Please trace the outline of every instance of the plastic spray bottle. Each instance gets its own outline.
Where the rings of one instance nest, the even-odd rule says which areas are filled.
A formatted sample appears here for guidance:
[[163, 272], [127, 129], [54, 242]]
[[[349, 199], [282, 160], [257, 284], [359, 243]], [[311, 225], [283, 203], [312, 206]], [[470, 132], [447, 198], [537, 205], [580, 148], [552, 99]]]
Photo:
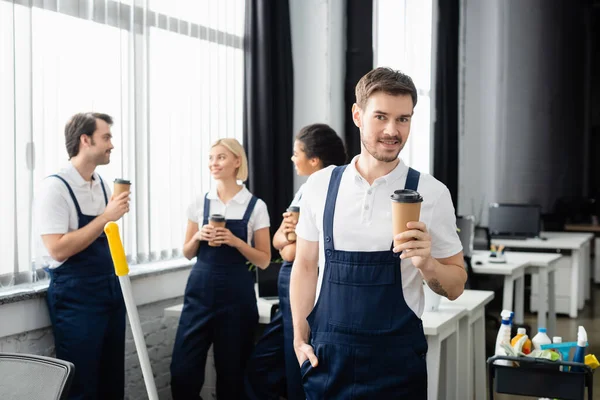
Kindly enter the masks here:
[[[502, 344], [510, 345], [511, 340], [511, 336], [512, 316], [515, 314], [509, 310], [503, 310], [501, 313], [502, 322], [499, 330], [497, 336], [495, 351], [495, 355], [506, 356], [506, 351], [502, 348]], [[504, 365], [508, 366], [512, 365], [512, 362], [507, 360], [498, 360], [494, 362], [497, 365]]]
[[[579, 363], [584, 363], [585, 354], [585, 350], [587, 345], [587, 333], [582, 325], [578, 327], [577, 342], [577, 347], [572, 361]], [[583, 369], [579, 367], [571, 367], [571, 372], [583, 372]]]

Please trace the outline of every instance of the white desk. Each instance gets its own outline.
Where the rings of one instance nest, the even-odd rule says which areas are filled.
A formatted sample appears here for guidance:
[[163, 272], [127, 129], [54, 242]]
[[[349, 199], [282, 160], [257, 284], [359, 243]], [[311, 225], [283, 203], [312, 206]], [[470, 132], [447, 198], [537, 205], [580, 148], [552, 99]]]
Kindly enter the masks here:
[[[538, 327], [545, 327], [550, 335], [556, 335], [556, 279], [555, 274], [558, 263], [562, 258], [561, 254], [545, 253], [528, 253], [510, 252], [511, 255], [529, 258], [529, 262], [526, 272], [532, 275], [532, 286], [539, 287], [539, 294], [537, 303]], [[536, 307], [531, 307], [534, 312]], [[546, 319], [546, 313], [548, 313], [548, 319]], [[535, 304], [534, 300], [531, 304]]]
[[457, 391], [456, 395], [458, 399], [472, 400], [485, 399], [486, 395], [486, 365], [485, 342], [485, 307], [494, 297], [494, 292], [490, 291], [466, 290], [459, 298], [453, 301], [443, 298], [440, 303], [440, 310], [445, 310], [453, 308], [466, 308], [468, 314], [460, 321], [466, 320], [467, 334], [459, 336], [458, 379], [456, 386]]
[[[257, 305], [259, 316], [259, 324], [268, 324], [271, 319], [271, 310], [273, 305], [279, 304], [279, 300], [277, 298], [268, 300], [263, 298], [257, 298]], [[172, 317], [179, 318], [184, 304], [179, 304], [164, 309], [164, 317]]]
[[[485, 252], [475, 251], [472, 256], [471, 263], [473, 273], [480, 274], [500, 275], [504, 276], [502, 307], [505, 309], [514, 311], [514, 321], [518, 324], [522, 324], [524, 319], [524, 277], [525, 269], [528, 265], [528, 261], [521, 259], [512, 260], [507, 256], [507, 263], [489, 263], [488, 258], [489, 252]], [[514, 295], [515, 299], [513, 308], [513, 290], [515, 290]]]
[[[536, 299], [536, 304], [532, 303], [532, 310], [537, 310], [538, 318], [538, 327], [546, 327], [550, 335], [556, 334], [556, 306], [555, 273], [558, 261], [563, 257], [559, 254], [553, 253], [512, 252], [506, 252], [505, 255], [508, 262], [525, 264], [525, 274], [532, 275], [532, 284], [539, 288], [539, 295]], [[474, 259], [482, 260], [488, 257], [489, 252], [485, 251], [474, 251]], [[478, 270], [474, 270], [475, 273], [482, 273]], [[515, 313], [515, 321], [519, 323], [523, 321], [517, 321]], [[499, 266], [503, 264], [491, 264], [497, 266]]]
[[593, 233], [595, 237], [594, 240], [595, 244], [594, 259], [594, 263], [595, 265], [593, 271], [594, 271], [593, 276], [595, 283], [600, 283], [600, 224], [568, 224], [563, 228], [567, 231], [576, 232], [582, 232]]
[[583, 308], [585, 300], [589, 298], [590, 294], [590, 243], [593, 238], [593, 234], [587, 233], [555, 232], [542, 232], [541, 236], [547, 240], [538, 239], [515, 240], [505, 239], [493, 239], [492, 243], [496, 245], [502, 245], [513, 250], [517, 249], [546, 250], [550, 252], [554, 250], [571, 250], [570, 270], [566, 276], [559, 271], [555, 277], [555, 283], [557, 290], [557, 311], [569, 314], [571, 318], [576, 318], [579, 309]]
[[[432, 312], [424, 312], [422, 316], [422, 320], [424, 331], [428, 344], [428, 351], [426, 356], [428, 376], [428, 400], [438, 400], [440, 392], [444, 392], [443, 400], [463, 400], [456, 398], [456, 393], [454, 389], [458, 380], [458, 357], [459, 353], [458, 338], [462, 335], [466, 336], [466, 332], [459, 331], [459, 322], [463, 316], [467, 315], [467, 309], [463, 307], [456, 307]], [[440, 373], [442, 367], [447, 381], [442, 385], [440, 381]], [[442, 344], [445, 344], [446, 352], [445, 364], [442, 364]]]

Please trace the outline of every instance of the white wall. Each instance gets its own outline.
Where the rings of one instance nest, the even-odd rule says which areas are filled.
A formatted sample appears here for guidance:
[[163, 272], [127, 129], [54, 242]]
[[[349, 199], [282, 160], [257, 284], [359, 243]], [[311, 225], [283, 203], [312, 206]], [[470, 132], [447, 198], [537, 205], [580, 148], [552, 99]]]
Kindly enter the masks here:
[[[290, 11], [294, 75], [294, 136], [303, 126], [314, 123], [327, 123], [343, 137], [344, 128], [344, 98], [346, 17], [344, 0], [290, 0]], [[304, 182], [304, 178], [294, 176], [295, 190]]]
[[580, 176], [582, 169], [583, 135], [578, 112], [582, 87], [579, 57], [574, 15], [565, 5], [567, 0], [463, 0], [463, 35], [461, 43], [464, 56], [461, 68], [461, 97], [464, 102], [459, 143], [459, 178], [458, 213], [482, 216], [482, 224], [487, 225], [487, 207], [490, 202], [528, 202], [541, 204], [546, 212], [550, 211], [557, 197], [581, 192]]

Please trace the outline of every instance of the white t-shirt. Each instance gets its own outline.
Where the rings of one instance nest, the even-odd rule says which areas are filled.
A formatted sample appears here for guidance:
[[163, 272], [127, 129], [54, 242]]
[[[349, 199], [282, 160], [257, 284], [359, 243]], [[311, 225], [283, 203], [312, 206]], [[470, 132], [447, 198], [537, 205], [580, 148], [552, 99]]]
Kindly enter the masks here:
[[[218, 196], [216, 188], [211, 189], [208, 193], [208, 198], [210, 201], [210, 214], [220, 214], [224, 215], [226, 219], [242, 219], [250, 202], [252, 195], [245, 186], [225, 205]], [[270, 220], [266, 204], [260, 199], [258, 199], [248, 222], [248, 243], [250, 244], [253, 237], [253, 233], [258, 230], [263, 228], [270, 227]], [[204, 195], [199, 197], [188, 207], [187, 216], [190, 221], [198, 223], [201, 228], [203, 223], [204, 211]]]
[[[67, 188], [63, 181], [55, 177], [48, 177], [43, 180], [34, 200], [34, 229], [36, 233], [35, 237], [37, 242], [36, 246], [43, 265], [54, 269], [64, 263], [52, 259], [40, 236], [50, 234], [65, 234], [79, 229], [77, 211]], [[104, 212], [106, 205], [99, 175], [94, 171], [92, 182], [86, 182], [73, 165], [70, 163], [57, 174], [67, 182], [73, 191], [81, 210], [84, 215], [97, 216]], [[109, 183], [104, 181], [104, 187], [109, 201], [112, 194]]]
[[[382, 251], [389, 250], [393, 239], [390, 195], [396, 190], [404, 188], [408, 171], [408, 167], [401, 161], [396, 168], [387, 175], [376, 179], [371, 186], [356, 170], [357, 155], [351, 162], [342, 175], [336, 203], [333, 225], [333, 235], [336, 250], [349, 251]], [[454, 209], [449, 191], [443, 184], [430, 175], [421, 173], [418, 189], [424, 200], [421, 206], [420, 221], [424, 222], [432, 238], [431, 254], [435, 258], [446, 258], [457, 254], [463, 249], [457, 233]], [[330, 166], [311, 175], [305, 184], [304, 193], [300, 202], [301, 212], [296, 231], [297, 235], [308, 241], [319, 241], [319, 274], [317, 288], [317, 299], [320, 292], [322, 283], [325, 258], [323, 240], [323, 215], [331, 174], [335, 166]], [[419, 318], [422, 314], [424, 307], [423, 281], [422, 276], [409, 259], [401, 260], [401, 266], [403, 293], [407, 304]]]

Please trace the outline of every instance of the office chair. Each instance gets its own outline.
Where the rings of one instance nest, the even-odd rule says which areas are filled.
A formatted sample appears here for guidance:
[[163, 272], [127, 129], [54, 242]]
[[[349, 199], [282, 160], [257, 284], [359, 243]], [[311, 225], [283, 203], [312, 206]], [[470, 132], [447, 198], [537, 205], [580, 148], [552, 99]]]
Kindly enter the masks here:
[[466, 216], [457, 216], [456, 221], [457, 227], [459, 231], [458, 234], [462, 244], [463, 248], [463, 253], [465, 257], [471, 257], [473, 252], [474, 245], [475, 231], [476, 227], [475, 224], [475, 217], [471, 215]]
[[67, 398], [75, 369], [73, 364], [67, 361], [42, 356], [26, 354], [0, 353], [0, 400], [63, 400]]
[[491, 237], [489, 231], [487, 227], [480, 226], [476, 226], [475, 228], [473, 246], [474, 249], [477, 250], [489, 251], [491, 243]]

